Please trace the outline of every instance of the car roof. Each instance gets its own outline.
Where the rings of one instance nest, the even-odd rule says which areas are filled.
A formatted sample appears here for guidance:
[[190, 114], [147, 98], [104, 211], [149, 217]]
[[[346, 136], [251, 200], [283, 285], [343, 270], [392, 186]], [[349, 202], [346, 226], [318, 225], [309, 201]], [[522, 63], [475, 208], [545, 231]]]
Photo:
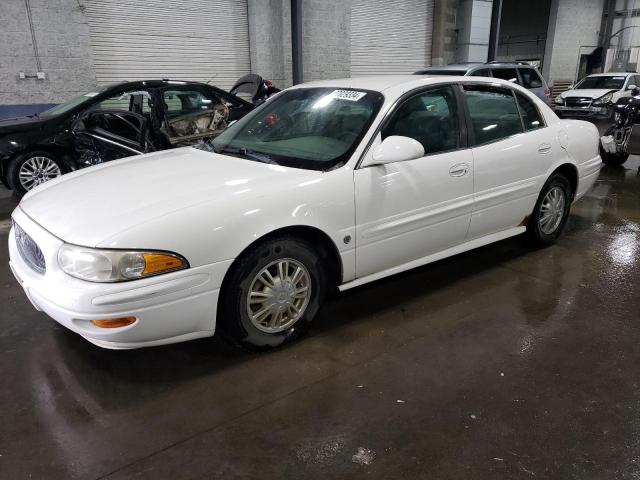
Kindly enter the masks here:
[[364, 77], [358, 77], [329, 80], [325, 80], [315, 81], [297, 85], [291, 88], [308, 88], [319, 87], [356, 89], [369, 90], [383, 92], [393, 89], [398, 89], [402, 91], [408, 91], [419, 87], [444, 83], [463, 82], [467, 83], [469, 82], [489, 84], [496, 84], [521, 89], [518, 85], [501, 79], [493, 78], [490, 79], [482, 77], [427, 75], [384, 75]]
[[535, 66], [529, 64], [514, 62], [491, 62], [487, 63], [477, 62], [470, 62], [466, 63], [457, 63], [441, 66], [436, 66], [426, 67], [418, 71], [427, 72], [431, 70], [442, 71], [452, 70], [453, 71], [479, 69], [495, 68], [508, 67], [512, 68], [516, 67], [535, 68]]
[[168, 86], [195, 85], [202, 85], [211, 86], [202, 82], [167, 79], [152, 79], [148, 80], [126, 81], [105, 85], [105, 89], [119, 88], [124, 87], [141, 87], [156, 88]]
[[626, 76], [635, 75], [638, 73], [634, 72], [609, 72], [605, 73], [601, 73], [588, 75], [587, 77], [595, 77], [614, 76]]

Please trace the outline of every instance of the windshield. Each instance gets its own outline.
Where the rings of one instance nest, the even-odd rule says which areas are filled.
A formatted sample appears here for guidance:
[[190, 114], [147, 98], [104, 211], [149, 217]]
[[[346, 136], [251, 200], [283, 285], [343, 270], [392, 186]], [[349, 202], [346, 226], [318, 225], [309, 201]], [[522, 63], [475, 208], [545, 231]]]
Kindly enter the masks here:
[[372, 122], [382, 103], [383, 97], [379, 92], [349, 89], [327, 88], [304, 88], [286, 91], [268, 101], [231, 126], [212, 141], [196, 147], [242, 158], [293, 167], [318, 170], [327, 170], [348, 160]]
[[617, 90], [622, 88], [626, 77], [624, 76], [594, 76], [592, 77], [587, 77], [577, 84], [573, 89], [606, 89]]
[[104, 89], [96, 90], [97, 91], [83, 94], [73, 98], [64, 103], [55, 106], [49, 109], [44, 111], [39, 114], [40, 117], [50, 117], [66, 113], [67, 112], [77, 106], [89, 100], [97, 95]]

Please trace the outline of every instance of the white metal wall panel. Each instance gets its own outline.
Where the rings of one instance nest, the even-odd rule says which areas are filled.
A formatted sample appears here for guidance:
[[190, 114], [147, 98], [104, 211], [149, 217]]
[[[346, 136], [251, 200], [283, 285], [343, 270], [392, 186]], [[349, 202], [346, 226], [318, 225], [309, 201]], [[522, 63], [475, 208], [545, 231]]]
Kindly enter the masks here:
[[390, 74], [408, 74], [431, 64], [431, 50], [434, 0], [353, 0], [351, 16], [351, 76]]
[[216, 86], [227, 89], [241, 76], [250, 72], [249, 41], [247, 11], [247, 0], [88, 0], [84, 2], [88, 22], [94, 63], [98, 84], [106, 84], [121, 81], [167, 78], [210, 82]]

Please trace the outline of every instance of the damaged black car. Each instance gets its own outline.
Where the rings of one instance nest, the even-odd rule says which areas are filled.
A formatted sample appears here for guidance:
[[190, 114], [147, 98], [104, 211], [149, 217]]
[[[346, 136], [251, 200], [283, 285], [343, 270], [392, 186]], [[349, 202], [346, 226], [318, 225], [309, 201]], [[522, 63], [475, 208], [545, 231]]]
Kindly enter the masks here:
[[203, 142], [218, 135], [232, 122], [240, 118], [278, 90], [259, 76], [251, 74], [241, 78], [229, 93], [206, 83], [165, 80], [139, 81], [115, 84], [74, 98], [39, 114], [17, 119], [0, 120], [0, 180], [9, 188], [21, 195], [38, 185], [68, 172], [124, 157]]

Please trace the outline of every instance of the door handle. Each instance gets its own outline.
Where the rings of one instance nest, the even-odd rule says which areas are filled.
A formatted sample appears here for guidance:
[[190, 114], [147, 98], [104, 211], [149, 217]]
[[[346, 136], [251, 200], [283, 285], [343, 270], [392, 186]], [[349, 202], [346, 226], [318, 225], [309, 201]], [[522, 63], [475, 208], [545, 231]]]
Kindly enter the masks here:
[[552, 147], [551, 144], [547, 143], [542, 143], [544, 144], [539, 145], [538, 150], [539, 153], [546, 153], [550, 151]]
[[463, 163], [464, 164], [457, 164], [451, 167], [449, 171], [450, 176], [455, 177], [461, 177], [465, 175], [469, 172], [470, 166], [471, 165], [467, 164]]

